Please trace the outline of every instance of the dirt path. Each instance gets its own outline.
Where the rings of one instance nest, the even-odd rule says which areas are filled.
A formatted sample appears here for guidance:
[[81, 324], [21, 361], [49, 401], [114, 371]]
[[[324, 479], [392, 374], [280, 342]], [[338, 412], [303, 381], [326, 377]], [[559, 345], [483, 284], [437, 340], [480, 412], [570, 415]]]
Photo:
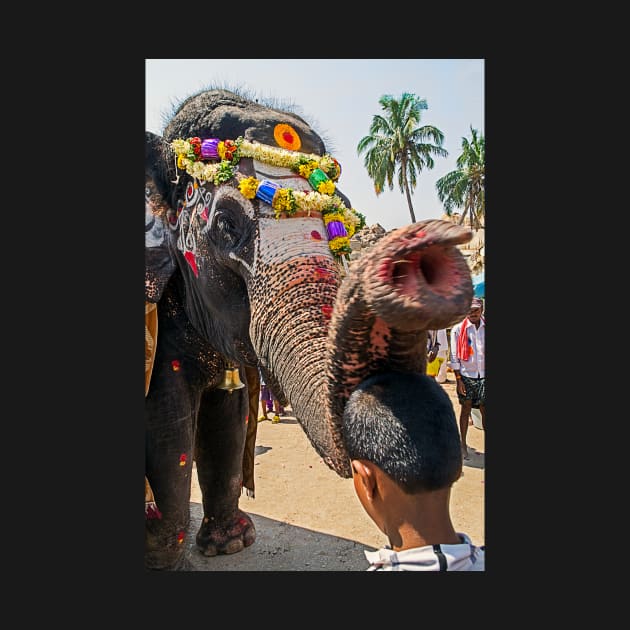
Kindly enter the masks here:
[[[285, 415], [278, 424], [263, 422], [259, 423], [256, 444], [255, 471], [256, 498], [252, 499], [242, 495], [240, 507], [251, 515], [257, 528], [257, 540], [253, 545], [234, 555], [204, 558], [194, 546], [194, 537], [202, 518], [201, 499], [195, 471], [191, 499], [191, 526], [187, 537], [190, 561], [196, 571], [298, 571], [321, 570], [364, 570], [368, 566], [362, 550], [374, 550], [388, 542], [365, 513], [355, 495], [351, 479], [342, 479], [325, 465], [312, 447], [295, 418]], [[454, 485], [451, 502], [451, 513], [456, 530], [468, 533], [475, 544], [485, 544], [485, 454], [484, 431], [470, 425], [467, 438], [470, 458], [464, 462], [464, 476]], [[442, 384], [452, 400], [457, 416], [459, 411], [454, 382]]]

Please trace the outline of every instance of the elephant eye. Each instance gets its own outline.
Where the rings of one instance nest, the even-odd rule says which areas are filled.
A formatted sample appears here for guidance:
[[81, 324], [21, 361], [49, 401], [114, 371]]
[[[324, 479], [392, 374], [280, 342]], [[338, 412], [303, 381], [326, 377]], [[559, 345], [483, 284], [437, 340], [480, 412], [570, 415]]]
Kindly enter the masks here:
[[243, 208], [243, 200], [240, 193], [232, 193], [232, 188], [222, 192], [209, 216], [211, 223], [207, 229], [208, 237], [222, 251], [238, 252], [240, 256], [243, 255], [242, 249], [253, 240], [254, 227]]
[[239, 237], [237, 227], [234, 222], [230, 212], [227, 212], [219, 210], [216, 215], [215, 220], [215, 227], [224, 242], [232, 246], [237, 244]]

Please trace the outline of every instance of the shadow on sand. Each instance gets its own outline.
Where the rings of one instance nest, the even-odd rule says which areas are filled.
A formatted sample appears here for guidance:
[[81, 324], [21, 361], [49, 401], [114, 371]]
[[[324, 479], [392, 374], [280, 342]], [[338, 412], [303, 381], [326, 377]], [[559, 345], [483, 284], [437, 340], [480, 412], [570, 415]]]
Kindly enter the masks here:
[[194, 540], [203, 518], [202, 506], [198, 503], [190, 502], [191, 521], [188, 533], [187, 570], [192, 571], [365, 571], [368, 566], [363, 550], [373, 551], [375, 549], [358, 542], [299, 527], [271, 519], [249, 512], [257, 531], [256, 541], [250, 546], [235, 554], [210, 557], [203, 556], [197, 547]]

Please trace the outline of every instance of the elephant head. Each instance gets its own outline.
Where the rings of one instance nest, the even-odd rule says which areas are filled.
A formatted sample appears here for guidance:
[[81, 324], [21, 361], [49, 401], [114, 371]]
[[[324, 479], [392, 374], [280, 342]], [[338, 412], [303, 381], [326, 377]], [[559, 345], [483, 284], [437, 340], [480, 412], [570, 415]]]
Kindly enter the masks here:
[[[327, 151], [323, 141], [300, 116], [257, 103], [226, 90], [208, 90], [184, 100], [160, 137], [146, 132], [146, 301], [157, 303], [170, 294], [168, 308], [180, 309], [205, 351], [211, 349], [235, 364], [259, 365], [278, 397], [289, 403], [311, 443], [329, 467], [345, 478], [352, 476], [340, 429], [343, 407], [353, 388], [370, 374], [383, 369], [424, 370], [427, 329], [450, 326], [466, 316], [473, 292], [470, 271], [456, 246], [472, 238], [468, 229], [438, 220], [423, 221], [388, 233], [363, 257], [348, 266], [349, 238], [364, 222], [337, 186], [342, 167]], [[212, 389], [223, 376], [219, 369], [207, 369], [202, 387]]]

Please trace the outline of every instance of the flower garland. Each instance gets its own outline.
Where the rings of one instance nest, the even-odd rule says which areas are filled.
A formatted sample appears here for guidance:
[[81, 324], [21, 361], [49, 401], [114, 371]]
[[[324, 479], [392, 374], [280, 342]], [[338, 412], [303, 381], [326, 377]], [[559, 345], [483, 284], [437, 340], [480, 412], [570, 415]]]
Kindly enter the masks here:
[[240, 180], [238, 186], [240, 192], [248, 199], [258, 198], [272, 206], [277, 219], [283, 213], [290, 216], [300, 210], [304, 211], [310, 216], [311, 212], [317, 212], [321, 213], [326, 226], [329, 239], [329, 246], [332, 252], [338, 256], [351, 253], [350, 238], [365, 225], [365, 217], [360, 213], [352, 208], [347, 208], [338, 195], [328, 195], [315, 192], [305, 192], [281, 186], [275, 182], [264, 180], [260, 181], [254, 177], [248, 177]]
[[[176, 156], [176, 165], [197, 180], [217, 185], [228, 181], [236, 176], [236, 167], [242, 157], [249, 157], [274, 166], [287, 168], [308, 180], [314, 192], [306, 192], [282, 186], [268, 180], [259, 181], [254, 177], [242, 177], [238, 184], [239, 191], [248, 199], [258, 198], [271, 205], [277, 219], [283, 213], [290, 216], [301, 210], [307, 213], [320, 212], [327, 228], [330, 250], [337, 256], [349, 255], [351, 251], [350, 238], [365, 225], [365, 216], [352, 208], [347, 208], [339, 196], [335, 195], [335, 184], [341, 173], [341, 166], [336, 159], [327, 154], [321, 157], [314, 154], [306, 154], [247, 141], [242, 136], [233, 141], [215, 138], [203, 139], [196, 137], [172, 140], [171, 147]], [[221, 160], [218, 162], [206, 163], [202, 160]]]
[[[318, 156], [314, 154], [306, 154], [247, 141], [241, 136], [234, 141], [230, 140], [222, 141], [216, 138], [202, 140], [198, 137], [183, 139], [177, 139], [171, 142], [171, 147], [177, 158], [177, 167], [194, 177], [217, 184], [227, 180], [216, 174], [222, 174], [224, 178], [231, 169], [233, 175], [234, 169], [242, 157], [249, 157], [274, 166], [287, 168], [308, 180], [315, 191], [326, 194], [334, 194], [335, 182], [340, 178], [341, 167], [338, 161], [330, 155]], [[202, 160], [220, 160], [220, 163], [205, 164]]]

